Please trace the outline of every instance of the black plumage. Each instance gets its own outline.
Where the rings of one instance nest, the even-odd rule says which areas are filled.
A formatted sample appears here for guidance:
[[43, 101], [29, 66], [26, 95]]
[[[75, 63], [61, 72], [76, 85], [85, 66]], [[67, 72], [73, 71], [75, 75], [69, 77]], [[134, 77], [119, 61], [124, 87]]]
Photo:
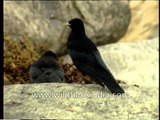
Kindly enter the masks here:
[[56, 55], [51, 51], [48, 51], [46, 52], [36, 61], [30, 66], [29, 75], [30, 73], [30, 79], [32, 83], [40, 83], [57, 82], [64, 82], [64, 72], [61, 66], [58, 64]]
[[108, 87], [110, 91], [114, 94], [120, 94], [124, 93], [124, 92], [123, 88], [119, 86], [119, 85], [112, 74], [107, 67], [103, 61], [99, 52], [94, 43], [87, 37], [85, 33], [85, 29], [83, 23], [83, 21], [77, 18], [73, 18], [75, 19], [70, 20], [68, 24], [70, 26], [71, 30], [70, 34], [69, 35], [67, 46], [68, 52], [69, 53], [74, 64], [83, 74], [86, 74], [93, 78], [96, 82], [104, 88], [106, 86]]

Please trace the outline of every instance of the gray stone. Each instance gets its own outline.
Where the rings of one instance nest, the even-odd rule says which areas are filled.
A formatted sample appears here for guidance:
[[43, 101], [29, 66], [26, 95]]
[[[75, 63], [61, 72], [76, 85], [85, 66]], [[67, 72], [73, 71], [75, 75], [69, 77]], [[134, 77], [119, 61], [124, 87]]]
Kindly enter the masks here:
[[[159, 73], [158, 67], [159, 65], [158, 59], [159, 57], [159, 48], [158, 39], [160, 38], [154, 38], [154, 39], [136, 42], [130, 43], [118, 43], [107, 45], [102, 46], [98, 47], [104, 61], [107, 65], [110, 70], [117, 79], [125, 81], [128, 84], [136, 84], [144, 86], [151, 86], [158, 87]], [[61, 58], [64, 59], [64, 63], [73, 63], [68, 55], [65, 56]]]
[[110, 94], [107, 89], [103, 89], [98, 85], [89, 85], [71, 84], [46, 83], [42, 84], [28, 84], [6, 85], [4, 87], [4, 119], [23, 119], [27, 118], [36, 119], [48, 118], [61, 119], [83, 119], [88, 120], [92, 119], [99, 120], [118, 120], [116, 119], [123, 120], [158, 120], [158, 88], [146, 86], [141, 87], [137, 87], [132, 85], [120, 85], [125, 89], [126, 93], [122, 96], [115, 96]]
[[19, 39], [23, 37], [29, 37], [34, 43], [38, 50], [45, 45], [47, 49], [50, 49], [59, 54], [62, 54], [66, 52], [66, 47], [67, 37], [70, 29], [63, 24], [67, 23], [71, 19], [77, 17], [83, 19], [85, 24], [86, 30], [87, 35], [92, 38], [95, 43], [99, 45], [101, 44], [112, 43], [118, 41], [126, 32], [131, 19], [131, 12], [129, 8], [128, 2], [124, 1], [67, 1], [4, 1], [4, 33], [13, 39]]

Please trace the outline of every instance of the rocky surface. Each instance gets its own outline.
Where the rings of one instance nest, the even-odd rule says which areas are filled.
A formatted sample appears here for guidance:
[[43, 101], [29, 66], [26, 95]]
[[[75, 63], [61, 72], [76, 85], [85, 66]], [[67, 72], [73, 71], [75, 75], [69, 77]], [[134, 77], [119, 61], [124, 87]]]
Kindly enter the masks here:
[[65, 53], [66, 49], [66, 45], [69, 28], [64, 25], [72, 18], [77, 17], [83, 19], [85, 24], [87, 35], [91, 37], [95, 43], [99, 44], [112, 43], [118, 41], [126, 32], [131, 19], [131, 12], [128, 5], [127, 1], [87, 1], [4, 1], [4, 33], [12, 38], [17, 40], [22, 37], [29, 37], [34, 43], [38, 50], [39, 49], [45, 46], [46, 50], [51, 49], [55, 52], [59, 54]]
[[139, 87], [132, 85], [122, 85], [126, 92], [126, 94], [122, 96], [114, 96], [109, 93], [106, 89], [102, 89], [99, 85], [90, 85], [66, 84], [58, 84], [54, 83], [50, 84], [42, 84], [8, 85], [4, 85], [4, 119], [27, 119], [25, 118], [35, 119], [51, 118], [58, 119], [82, 119], [89, 120], [87, 119], [104, 120], [106, 119], [111, 120], [118, 120], [116, 119], [123, 120], [158, 120], [158, 88], [140, 85]]
[[133, 0], [129, 2], [129, 5], [131, 10], [132, 18], [128, 29], [125, 35], [121, 38], [120, 42], [131, 42], [144, 40], [153, 38], [157, 36], [158, 36], [159, 26], [159, 1], [157, 0]]
[[[118, 43], [107, 45], [102, 46], [98, 47], [99, 50], [104, 61], [112, 72], [114, 76], [118, 79], [122, 80], [126, 80], [127, 84], [140, 84], [153, 86], [157, 86], [159, 85], [158, 82], [159, 77], [158, 76], [158, 68], [159, 64], [158, 60], [159, 56], [159, 47], [158, 45], [159, 41], [158, 39], [160, 38], [153, 38], [155, 39], [147, 40], [142, 40], [138, 42], [128, 43]], [[67, 55], [61, 58], [67, 63], [72, 63], [72, 62], [69, 56]]]

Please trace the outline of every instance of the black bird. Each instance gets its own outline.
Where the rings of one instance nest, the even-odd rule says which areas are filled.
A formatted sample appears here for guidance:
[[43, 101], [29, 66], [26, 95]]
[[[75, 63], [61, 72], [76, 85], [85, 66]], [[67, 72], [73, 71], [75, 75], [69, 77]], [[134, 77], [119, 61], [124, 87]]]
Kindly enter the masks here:
[[86, 74], [93, 78], [96, 82], [104, 88], [106, 86], [108, 87], [110, 91], [114, 94], [120, 94], [124, 93], [124, 92], [123, 88], [119, 86], [114, 77], [107, 67], [103, 61], [99, 52], [94, 43], [86, 36], [85, 31], [85, 30], [82, 19], [75, 18], [71, 20], [70, 20], [68, 24], [70, 26], [71, 30], [71, 31], [69, 35], [67, 45], [68, 53], [69, 53], [74, 64], [83, 74]]
[[64, 72], [61, 66], [58, 64], [56, 55], [51, 51], [48, 51], [44, 53], [41, 58], [40, 58], [36, 61], [30, 66], [29, 75], [30, 73], [30, 79], [32, 83], [40, 83], [57, 82], [64, 82]]

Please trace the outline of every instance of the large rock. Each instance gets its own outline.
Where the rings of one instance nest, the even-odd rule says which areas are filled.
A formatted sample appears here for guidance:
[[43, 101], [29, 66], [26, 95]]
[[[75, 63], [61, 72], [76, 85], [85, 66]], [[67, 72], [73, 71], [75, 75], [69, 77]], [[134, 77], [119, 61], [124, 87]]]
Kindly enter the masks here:
[[92, 119], [99, 120], [158, 120], [158, 88], [146, 86], [139, 86], [139, 87], [132, 85], [122, 85], [126, 92], [126, 94], [122, 96], [114, 96], [110, 94], [107, 90], [103, 89], [98, 85], [84, 85], [86, 86], [75, 84], [57, 84], [55, 83], [50, 84], [36, 84], [14, 85], [4, 85], [4, 119], [24, 119], [28, 118], [33, 119], [42, 119], [46, 118], [51, 119], [83, 119], [88, 120]]
[[132, 18], [130, 24], [126, 33], [121, 39], [120, 42], [130, 42], [144, 40], [153, 38], [159, 35], [159, 0], [135, 0], [130, 0], [129, 2], [130, 10], [131, 8]]
[[9, 36], [13, 39], [18, 39], [22, 37], [29, 37], [33, 42], [34, 40], [35, 47], [39, 48], [46, 46], [45, 48], [50, 49], [54, 51], [59, 54], [65, 53], [66, 49], [66, 45], [69, 28], [65, 27], [65, 23], [71, 19], [77, 17], [83, 19], [85, 24], [87, 35], [97, 44], [101, 44], [112, 43], [117, 41], [126, 33], [131, 17], [131, 13], [127, 1], [70, 1], [4, 1], [4, 33]]
[[[158, 68], [159, 64], [159, 53], [158, 38], [153, 38], [155, 39], [147, 40], [143, 40], [138, 42], [130, 43], [118, 43], [107, 45], [106, 45], [99, 47], [98, 48], [104, 61], [112, 72], [114, 76], [118, 79], [123, 80], [129, 84], [139, 84], [153, 86], [158, 87], [159, 84], [158, 83], [159, 78], [158, 76], [159, 72]], [[64, 59], [64, 63], [73, 63], [68, 55], [65, 56], [61, 58]]]

